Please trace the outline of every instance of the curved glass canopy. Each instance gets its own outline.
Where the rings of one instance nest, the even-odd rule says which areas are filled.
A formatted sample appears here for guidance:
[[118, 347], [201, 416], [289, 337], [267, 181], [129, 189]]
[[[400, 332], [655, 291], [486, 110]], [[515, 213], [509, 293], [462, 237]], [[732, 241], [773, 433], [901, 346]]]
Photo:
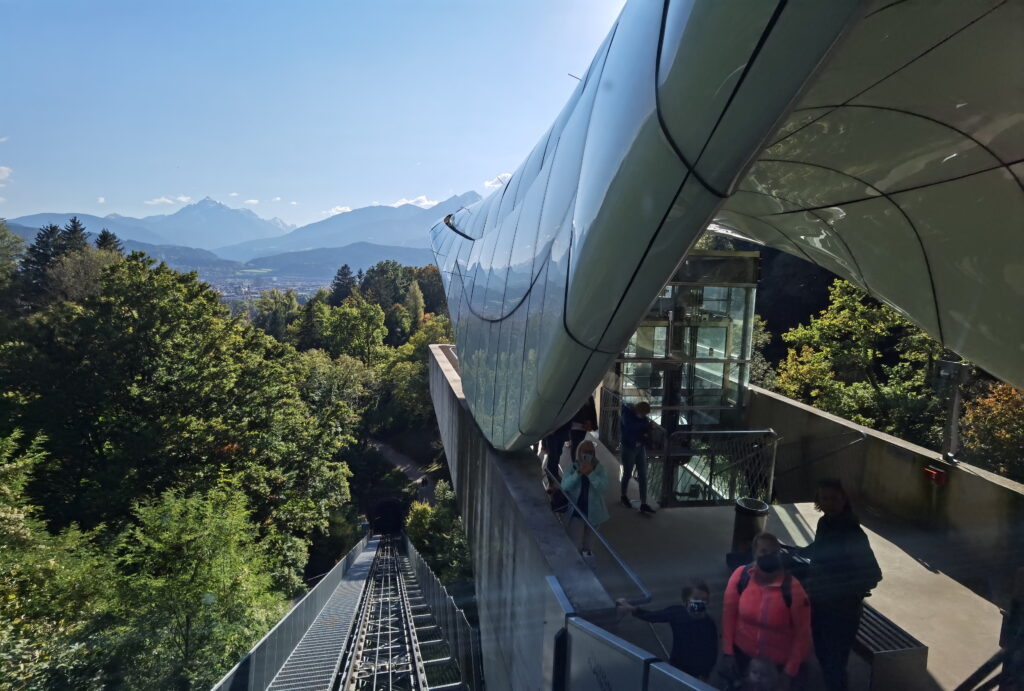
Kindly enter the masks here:
[[902, 312], [947, 346], [1011, 383], [1024, 384], [1024, 70], [1024, 0], [923, 0], [744, 2], [630, 0], [564, 110], [507, 184], [485, 200], [451, 215], [431, 230], [434, 252], [445, 283], [467, 402], [484, 433], [496, 448], [520, 449], [572, 415], [595, 387], [683, 256], [709, 225], [808, 259], [852, 281]]

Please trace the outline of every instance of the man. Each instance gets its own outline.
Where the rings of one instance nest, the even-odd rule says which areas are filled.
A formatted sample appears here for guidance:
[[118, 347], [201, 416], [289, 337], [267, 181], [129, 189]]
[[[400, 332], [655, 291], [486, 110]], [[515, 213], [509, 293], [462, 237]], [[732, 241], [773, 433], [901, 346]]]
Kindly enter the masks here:
[[847, 663], [860, 621], [864, 597], [881, 581], [882, 575], [865, 533], [851, 507], [849, 498], [838, 479], [826, 479], [819, 481], [814, 504], [823, 514], [818, 524], [814, 542], [800, 552], [811, 560], [807, 583], [812, 605], [812, 627], [815, 651], [827, 686], [831, 691], [847, 691]]
[[650, 412], [650, 405], [642, 400], [630, 407], [624, 403], [621, 408], [620, 425], [620, 439], [623, 470], [620, 501], [625, 507], [633, 508], [627, 494], [630, 479], [636, 467], [640, 494], [640, 512], [650, 514], [656, 513], [647, 503], [647, 471], [645, 442], [654, 424], [646, 417]]

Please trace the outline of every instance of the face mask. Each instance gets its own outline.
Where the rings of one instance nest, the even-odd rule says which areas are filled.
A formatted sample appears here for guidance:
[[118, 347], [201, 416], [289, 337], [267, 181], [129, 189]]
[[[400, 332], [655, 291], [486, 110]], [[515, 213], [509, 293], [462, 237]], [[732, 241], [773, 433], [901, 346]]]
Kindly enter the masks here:
[[706, 612], [706, 601], [702, 600], [690, 600], [688, 603], [688, 608], [689, 612], [696, 614], [700, 614]]
[[772, 553], [759, 556], [756, 561], [758, 568], [765, 573], [773, 573], [779, 570], [782, 566], [780, 558], [778, 553]]

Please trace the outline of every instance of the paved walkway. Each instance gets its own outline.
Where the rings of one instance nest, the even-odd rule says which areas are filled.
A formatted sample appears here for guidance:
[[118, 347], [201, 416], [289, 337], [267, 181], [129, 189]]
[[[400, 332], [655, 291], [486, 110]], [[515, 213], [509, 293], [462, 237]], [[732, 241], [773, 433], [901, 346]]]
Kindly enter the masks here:
[[[879, 532], [865, 528], [885, 577], [868, 602], [929, 647], [928, 669], [931, 679], [923, 680], [922, 688], [953, 689], [997, 650], [1001, 616], [997, 607], [931, 565], [916, 558], [902, 546], [901, 533], [889, 530]], [[597, 454], [613, 479], [605, 496], [612, 516], [600, 531], [653, 592], [653, 607], [678, 603], [680, 587], [691, 577], [705, 580], [713, 592], [712, 612], [719, 618], [722, 593], [729, 575], [724, 556], [730, 548], [734, 513], [732, 507], [698, 507], [665, 509], [652, 516], [643, 515], [618, 503], [619, 461], [600, 444]], [[804, 545], [811, 542], [819, 515], [810, 503], [773, 506], [767, 528], [789, 544]], [[636, 592], [623, 573], [602, 550], [596, 549], [594, 566], [602, 582], [613, 596], [633, 596]], [[613, 627], [617, 634], [659, 655], [661, 648], [649, 625], [627, 616]], [[867, 666], [856, 658], [851, 665], [851, 689], [867, 689]], [[672, 637], [666, 626], [657, 633], [667, 647]], [[929, 535], [934, 548], [941, 548], [942, 536]], [[629, 487], [632, 499], [638, 498], [635, 480]], [[914, 535], [915, 547], [920, 547], [921, 533]]]

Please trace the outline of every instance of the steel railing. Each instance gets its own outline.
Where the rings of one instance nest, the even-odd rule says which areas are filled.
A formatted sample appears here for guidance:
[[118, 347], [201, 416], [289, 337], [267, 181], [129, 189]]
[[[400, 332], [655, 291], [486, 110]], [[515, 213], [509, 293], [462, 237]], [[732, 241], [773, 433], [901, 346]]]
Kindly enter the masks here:
[[451, 658], [457, 663], [462, 677], [462, 681], [470, 691], [480, 691], [484, 688], [481, 645], [479, 633], [468, 621], [462, 609], [457, 606], [454, 601], [412, 544], [406, 534], [404, 540], [406, 554], [417, 580], [420, 591], [447, 643]]
[[628, 565], [594, 525], [590, 521], [577, 505], [561, 488], [561, 481], [545, 466], [545, 472], [553, 487], [563, 494], [569, 507], [567, 513], [571, 520], [577, 517], [582, 520], [586, 527], [591, 530], [597, 539], [616, 563], [641, 593], [641, 597], [630, 599], [626, 597], [626, 601], [633, 605], [646, 604], [652, 600], [652, 593], [643, 582], [632, 568]]

